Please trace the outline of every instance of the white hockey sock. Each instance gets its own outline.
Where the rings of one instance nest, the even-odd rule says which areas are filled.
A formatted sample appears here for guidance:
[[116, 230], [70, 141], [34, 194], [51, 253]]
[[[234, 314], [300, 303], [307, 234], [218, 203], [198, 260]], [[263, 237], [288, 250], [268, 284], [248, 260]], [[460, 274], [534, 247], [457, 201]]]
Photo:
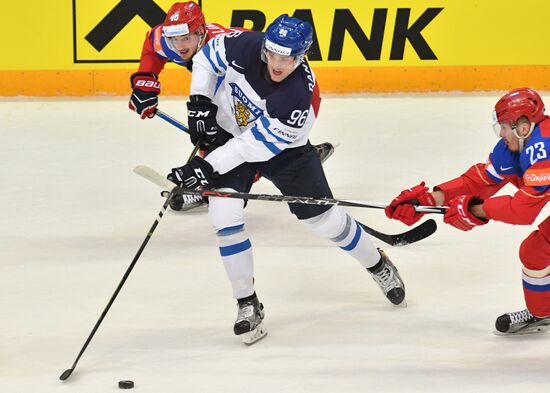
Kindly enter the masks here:
[[253, 265], [253, 256], [251, 243], [244, 229], [244, 224], [223, 228], [216, 232], [217, 236], [220, 253], [227, 275], [231, 283], [235, 299], [239, 299], [250, 296], [254, 293], [253, 276], [254, 272]]
[[336, 205], [321, 215], [305, 220], [304, 221], [315, 234], [329, 239], [334, 242], [342, 249], [347, 252], [354, 258], [360, 262], [365, 268], [370, 268], [380, 261], [380, 255], [373, 243], [370, 237], [359, 224], [340, 207]]
[[374, 267], [380, 260], [380, 254], [372, 242], [371, 238], [364, 230], [351, 216], [347, 215], [346, 225], [344, 231], [338, 236], [330, 239], [333, 241], [342, 249], [347, 252], [356, 259], [366, 268]]

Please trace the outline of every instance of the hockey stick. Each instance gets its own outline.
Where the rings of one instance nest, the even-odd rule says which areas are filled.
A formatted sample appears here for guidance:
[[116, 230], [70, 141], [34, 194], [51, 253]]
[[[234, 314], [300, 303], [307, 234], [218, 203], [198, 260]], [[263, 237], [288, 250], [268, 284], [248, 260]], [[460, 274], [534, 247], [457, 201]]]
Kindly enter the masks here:
[[162, 111], [158, 109], [156, 109], [155, 114], [161, 118], [162, 119], [178, 128], [183, 131], [189, 134], [189, 129], [182, 123], [176, 119]]
[[[233, 192], [224, 192], [212, 190], [188, 189], [190, 188], [177, 187], [173, 193], [177, 195], [196, 195], [204, 197], [215, 197], [239, 199], [292, 203], [298, 204], [319, 205], [325, 206], [330, 205], [339, 205], [349, 207], [359, 207], [366, 208], [385, 209], [388, 205], [383, 203], [327, 198], [321, 198], [294, 196], [277, 195], [267, 194], [257, 194]], [[414, 206], [417, 212], [426, 213], [435, 213], [444, 214], [447, 208], [437, 206], [433, 207], [429, 206]]]
[[[320, 199], [305, 197], [293, 197], [278, 195], [255, 194], [201, 190], [195, 190], [178, 187], [174, 188], [174, 184], [152, 169], [146, 166], [137, 166], [134, 170], [135, 173], [156, 184], [160, 187], [165, 190], [161, 195], [166, 196], [167, 190], [172, 190], [172, 193], [177, 195], [188, 194], [206, 196], [223, 197], [245, 199], [283, 202], [292, 203], [301, 203], [321, 205], [332, 205], [339, 204], [345, 206], [382, 208], [382, 204], [372, 204], [368, 203], [343, 201], [335, 199]], [[365, 231], [375, 237], [393, 246], [397, 246], [409, 244], [423, 239], [429, 236], [435, 232], [437, 228], [435, 221], [431, 219], [406, 232], [394, 235], [390, 235], [379, 232], [363, 224], [361, 224]], [[438, 213], [441, 211], [437, 210], [432, 212]], [[425, 207], [431, 209], [431, 207]]]
[[[352, 207], [358, 207], [384, 209], [387, 205], [375, 203], [352, 201], [324, 198], [320, 199], [316, 198], [274, 195], [211, 191], [207, 190], [199, 190], [176, 187], [173, 192], [177, 195], [185, 194], [190, 195], [199, 195], [205, 197], [219, 197], [282, 202], [319, 205], [338, 205]], [[432, 219], [430, 219], [414, 228], [404, 233], [396, 235], [386, 235], [358, 222], [367, 233], [393, 246], [397, 246], [409, 244], [421, 240], [435, 232], [437, 228], [437, 223]], [[415, 206], [416, 211], [430, 213], [444, 213], [447, 208], [439, 207]]]
[[[154, 113], [162, 119], [173, 125], [177, 128], [187, 133], [189, 133], [189, 131], [187, 127], [176, 119], [162, 111], [158, 109], [156, 109]], [[192, 158], [196, 155], [198, 150], [199, 150], [199, 142], [197, 142], [188, 159], [187, 162], [191, 161]]]
[[174, 194], [170, 192], [159, 213], [135, 256], [125, 273], [108, 303], [84, 344], [73, 364], [72, 367], [64, 371], [59, 378], [60, 380], [64, 381], [68, 379], [74, 370], [77, 364], [99, 327], [106, 315], [117, 296], [130, 274], [158, 225], [166, 210]]
[[405, 232], [398, 234], [388, 234], [382, 233], [371, 228], [362, 223], [358, 222], [367, 233], [392, 246], [402, 246], [417, 242], [433, 234], [437, 229], [437, 225], [434, 219], [429, 219], [413, 228]]
[[[193, 189], [178, 187], [173, 190], [175, 195], [196, 195], [206, 197], [216, 197], [240, 199], [253, 200], [257, 200], [303, 204], [316, 205], [337, 205], [352, 207], [357, 207], [383, 209], [387, 208], [387, 204], [372, 202], [345, 200], [341, 199], [308, 197], [262, 194], [257, 194], [234, 192], [224, 192], [209, 190]], [[160, 174], [149, 167], [140, 165], [134, 168], [134, 172], [156, 184], [166, 191], [174, 188], [174, 184]], [[415, 206], [416, 212], [429, 213], [436, 213], [443, 214], [447, 211], [445, 207], [419, 206]]]

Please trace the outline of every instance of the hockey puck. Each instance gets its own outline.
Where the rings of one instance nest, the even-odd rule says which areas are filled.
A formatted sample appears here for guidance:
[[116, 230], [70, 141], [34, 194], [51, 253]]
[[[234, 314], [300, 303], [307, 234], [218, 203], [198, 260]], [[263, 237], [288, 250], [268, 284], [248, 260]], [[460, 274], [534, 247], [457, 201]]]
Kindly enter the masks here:
[[121, 389], [132, 389], [134, 386], [134, 382], [130, 380], [122, 380], [118, 382], [118, 387]]

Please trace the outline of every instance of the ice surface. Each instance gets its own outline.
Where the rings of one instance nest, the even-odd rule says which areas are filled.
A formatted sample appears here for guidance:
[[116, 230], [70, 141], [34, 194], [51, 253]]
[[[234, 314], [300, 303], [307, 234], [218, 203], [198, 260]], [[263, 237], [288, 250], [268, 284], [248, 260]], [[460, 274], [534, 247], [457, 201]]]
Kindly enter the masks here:
[[[245, 212], [256, 259], [256, 289], [266, 308], [267, 338], [248, 348], [231, 332], [236, 309], [206, 213], [177, 214], [171, 211], [164, 217], [130, 277], [70, 379], [63, 383], [57, 379], [72, 363], [163, 205], [157, 187], [131, 173], [135, 165], [146, 164], [164, 173], [184, 163], [191, 149], [187, 136], [161, 119], [141, 120], [127, 109], [127, 98], [87, 99], [13, 99], [0, 100], [1, 167], [0, 300], [0, 392], [115, 392], [120, 379], [134, 379], [137, 392], [536, 392], [550, 387], [550, 334], [505, 338], [492, 335], [494, 319], [502, 313], [524, 308], [518, 253], [519, 244], [534, 227], [511, 226], [494, 222], [465, 234], [442, 223], [434, 236], [416, 244], [396, 249], [381, 244], [398, 267], [406, 283], [408, 308], [393, 308], [359, 264], [325, 240], [314, 237], [279, 203], [251, 201]], [[424, 180], [431, 186], [459, 174], [473, 163], [484, 161], [496, 140], [491, 128], [491, 109], [499, 94], [474, 95], [463, 94], [325, 97], [311, 141], [341, 143], [325, 166], [335, 197], [386, 203], [402, 189]], [[408, 229], [404, 225], [387, 220], [380, 209], [349, 209], [357, 219], [379, 230], [394, 234]], [[161, 109], [185, 121], [185, 98], [163, 98]], [[276, 192], [264, 179], [253, 188], [253, 192]], [[548, 216], [546, 209], [536, 222]]]

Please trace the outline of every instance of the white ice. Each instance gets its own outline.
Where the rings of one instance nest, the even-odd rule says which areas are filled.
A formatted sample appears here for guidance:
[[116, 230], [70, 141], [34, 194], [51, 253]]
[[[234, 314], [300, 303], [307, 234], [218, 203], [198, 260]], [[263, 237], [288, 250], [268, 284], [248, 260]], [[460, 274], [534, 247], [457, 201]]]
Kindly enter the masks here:
[[[266, 308], [267, 338], [248, 348], [231, 333], [236, 309], [206, 213], [166, 214], [71, 377], [63, 383], [57, 377], [70, 367], [157, 216], [163, 202], [157, 187], [132, 173], [133, 166], [146, 164], [164, 173], [184, 163], [191, 149], [187, 136], [159, 118], [143, 121], [127, 109], [127, 98], [87, 99], [13, 99], [0, 100], [1, 165], [0, 292], [0, 392], [116, 392], [118, 380], [132, 379], [138, 392], [538, 392], [550, 388], [550, 334], [498, 338], [492, 332], [496, 316], [524, 308], [517, 247], [535, 226], [512, 226], [494, 222], [466, 234], [448, 226], [438, 217], [439, 229], [433, 236], [411, 246], [393, 248], [375, 240], [395, 261], [406, 283], [408, 308], [394, 308], [357, 262], [325, 240], [314, 237], [279, 203], [251, 201], [246, 210], [248, 227], [254, 247], [257, 291]], [[484, 162], [496, 139], [491, 128], [490, 111], [500, 93], [471, 95], [463, 94], [326, 97], [311, 138], [315, 144], [327, 140], [340, 145], [324, 167], [336, 198], [387, 202], [404, 188], [424, 180], [431, 186], [456, 176], [476, 162]], [[396, 233], [409, 229], [399, 222], [389, 221], [380, 209], [349, 209], [355, 218], [383, 232]], [[185, 121], [184, 98], [163, 98], [161, 109]], [[253, 188], [253, 192], [277, 192], [264, 179]], [[549, 214], [544, 210], [537, 223]]]

